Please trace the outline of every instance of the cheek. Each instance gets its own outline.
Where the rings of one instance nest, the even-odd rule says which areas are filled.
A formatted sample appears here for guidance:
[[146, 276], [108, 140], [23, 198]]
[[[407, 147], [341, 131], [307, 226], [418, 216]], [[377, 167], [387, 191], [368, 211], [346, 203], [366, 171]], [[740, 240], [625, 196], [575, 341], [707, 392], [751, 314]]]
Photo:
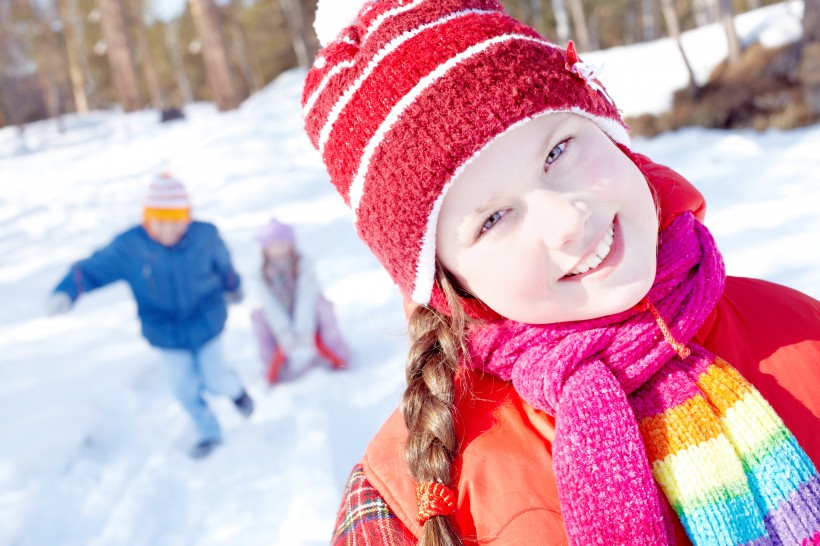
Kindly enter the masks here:
[[529, 298], [546, 286], [548, 275], [542, 263], [530, 252], [516, 253], [508, 247], [505, 252], [481, 257], [471, 256], [469, 261], [465, 259], [459, 281], [475, 296], [494, 308], [499, 305], [507, 305], [518, 300]]

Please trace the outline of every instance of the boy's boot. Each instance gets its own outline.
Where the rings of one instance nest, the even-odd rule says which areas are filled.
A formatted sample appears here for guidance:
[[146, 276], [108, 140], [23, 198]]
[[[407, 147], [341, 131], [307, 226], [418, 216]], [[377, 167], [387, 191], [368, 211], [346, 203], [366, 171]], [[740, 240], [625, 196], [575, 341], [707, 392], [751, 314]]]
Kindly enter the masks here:
[[250, 397], [244, 389], [241, 394], [236, 398], [233, 401], [237, 409], [243, 416], [247, 418], [253, 413], [254, 409], [254, 402]]
[[201, 440], [189, 450], [189, 457], [196, 459], [200, 459], [207, 456], [217, 447], [221, 444], [221, 440], [217, 439], [205, 439]]

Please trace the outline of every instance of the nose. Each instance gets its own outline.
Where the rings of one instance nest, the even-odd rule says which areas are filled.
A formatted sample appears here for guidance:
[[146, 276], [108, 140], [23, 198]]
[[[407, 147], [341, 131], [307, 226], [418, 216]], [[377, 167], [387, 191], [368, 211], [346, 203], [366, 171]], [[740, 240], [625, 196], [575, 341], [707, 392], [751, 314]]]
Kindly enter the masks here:
[[537, 233], [547, 248], [558, 250], [563, 248], [582, 237], [591, 214], [590, 206], [587, 202], [576, 196], [540, 190], [531, 193], [529, 211]]

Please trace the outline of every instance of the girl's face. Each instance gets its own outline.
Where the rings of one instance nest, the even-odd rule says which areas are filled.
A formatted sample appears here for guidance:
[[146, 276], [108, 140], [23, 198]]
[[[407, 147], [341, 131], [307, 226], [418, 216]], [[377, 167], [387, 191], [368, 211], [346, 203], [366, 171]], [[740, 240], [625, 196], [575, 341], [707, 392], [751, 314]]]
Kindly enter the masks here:
[[278, 260], [286, 258], [290, 255], [292, 248], [291, 244], [285, 240], [277, 240], [266, 244], [263, 248], [263, 253], [265, 257], [271, 260]]
[[176, 245], [186, 233], [190, 222], [187, 220], [165, 220], [151, 219], [146, 222], [147, 232], [153, 240], [164, 246], [170, 247]]
[[652, 194], [642, 173], [593, 122], [572, 114], [547, 114], [516, 127], [493, 142], [456, 177], [443, 202], [437, 226], [437, 258], [465, 289], [503, 316], [524, 323], [543, 324], [590, 319], [623, 311], [639, 302], [652, 285], [655, 276], [658, 221]]

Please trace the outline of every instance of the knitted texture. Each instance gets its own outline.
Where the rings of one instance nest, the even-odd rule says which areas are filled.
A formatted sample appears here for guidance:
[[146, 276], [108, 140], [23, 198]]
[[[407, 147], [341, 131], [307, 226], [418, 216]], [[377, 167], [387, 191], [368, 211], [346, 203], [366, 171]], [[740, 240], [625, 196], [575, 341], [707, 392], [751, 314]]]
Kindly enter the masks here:
[[674, 539], [661, 490], [676, 511], [694, 545], [782, 544], [787, 545], [813, 544], [820, 529], [820, 482], [815, 467], [768, 403], [734, 368], [692, 341], [721, 296], [725, 277], [722, 259], [709, 232], [689, 213], [682, 214], [660, 233], [657, 276], [645, 304], [609, 317], [551, 325], [530, 325], [503, 320], [476, 328], [469, 338], [471, 365], [512, 382], [519, 394], [532, 405], [557, 417], [553, 455], [563, 515], [571, 544], [672, 545]]
[[532, 29], [505, 15], [497, 0], [384, 0], [366, 4], [353, 25], [345, 28], [318, 56], [306, 79], [302, 104], [307, 135], [322, 155], [334, 185], [355, 213], [357, 230], [407, 298], [422, 304], [431, 303], [435, 286], [435, 230], [440, 207], [450, 183], [473, 158], [499, 136], [524, 121], [549, 112], [572, 112], [590, 119], [618, 143], [628, 144], [629, 138], [617, 109], [589, 68], [557, 46], [544, 40]]
[[143, 204], [145, 209], [166, 210], [177, 210], [190, 209], [191, 205], [188, 194], [183, 184], [166, 173], [161, 173], [153, 179], [146, 193]]

